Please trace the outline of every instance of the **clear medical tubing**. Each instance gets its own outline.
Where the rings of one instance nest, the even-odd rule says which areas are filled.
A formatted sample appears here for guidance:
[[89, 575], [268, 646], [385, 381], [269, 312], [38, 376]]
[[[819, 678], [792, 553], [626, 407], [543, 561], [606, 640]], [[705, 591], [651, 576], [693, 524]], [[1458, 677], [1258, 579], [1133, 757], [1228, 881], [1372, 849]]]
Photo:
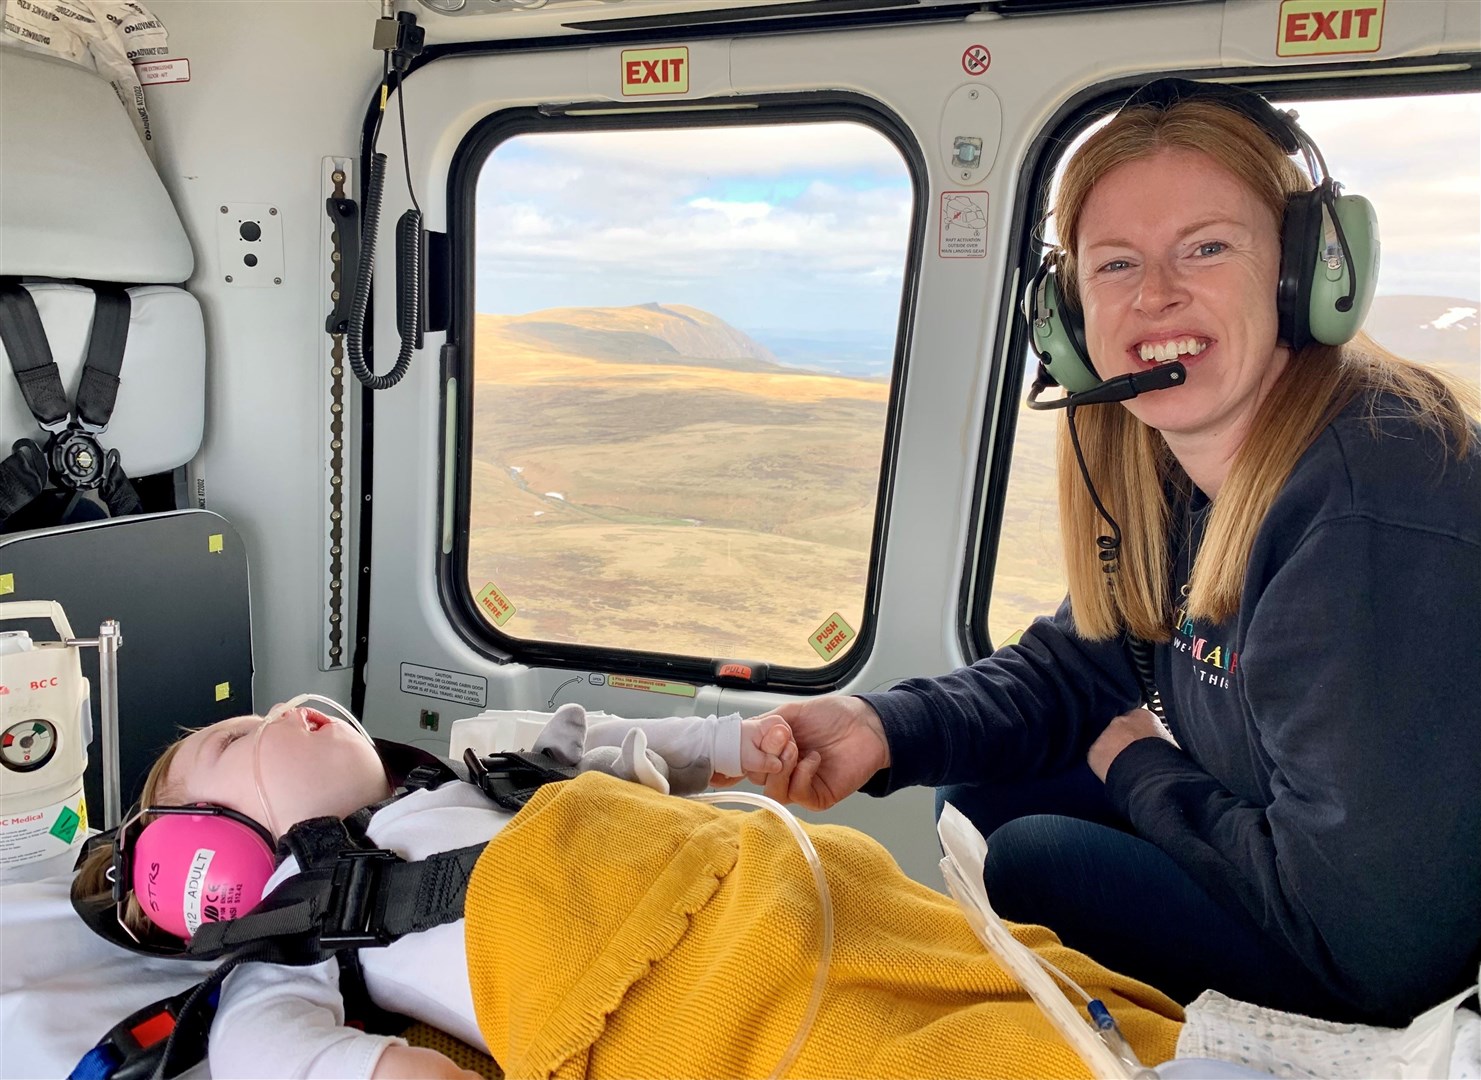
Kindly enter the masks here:
[[833, 951], [834, 919], [830, 892], [819, 857], [810, 839], [792, 813], [779, 803], [763, 795], [738, 791], [716, 791], [696, 794], [688, 797], [696, 801], [713, 804], [738, 803], [770, 811], [783, 821], [797, 842], [810, 868], [818, 895], [822, 918], [822, 932], [820, 953], [811, 995], [793, 1040], [778, 1061], [770, 1075], [773, 1080], [780, 1080], [795, 1061], [810, 1034], [821, 1005], [824, 994]]

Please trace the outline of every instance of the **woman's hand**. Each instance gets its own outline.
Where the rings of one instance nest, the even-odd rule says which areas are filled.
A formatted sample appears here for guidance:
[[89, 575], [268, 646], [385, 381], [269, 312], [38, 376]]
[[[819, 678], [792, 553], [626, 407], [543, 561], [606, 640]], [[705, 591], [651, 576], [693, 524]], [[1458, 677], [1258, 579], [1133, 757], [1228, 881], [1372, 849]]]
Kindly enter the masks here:
[[788, 723], [797, 748], [796, 766], [778, 774], [751, 778], [765, 785], [765, 794], [781, 802], [792, 802], [813, 810], [825, 810], [862, 786], [876, 771], [889, 765], [889, 750], [878, 713], [862, 699], [849, 696], [832, 696], [788, 703], [773, 712]]
[[372, 1080], [482, 1080], [480, 1074], [463, 1069], [443, 1054], [428, 1048], [397, 1045], [393, 1044], [384, 1048], [372, 1074]]
[[1104, 783], [1111, 764], [1127, 745], [1140, 739], [1153, 737], [1168, 738], [1168, 734], [1153, 713], [1143, 707], [1114, 718], [1091, 746], [1087, 756], [1087, 762], [1097, 777]]

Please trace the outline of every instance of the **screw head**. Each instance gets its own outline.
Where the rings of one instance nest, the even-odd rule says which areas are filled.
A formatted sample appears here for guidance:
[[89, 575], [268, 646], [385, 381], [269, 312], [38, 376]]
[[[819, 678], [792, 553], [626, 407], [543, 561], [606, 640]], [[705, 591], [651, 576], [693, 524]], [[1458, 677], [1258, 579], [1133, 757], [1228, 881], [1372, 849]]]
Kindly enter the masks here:
[[225, 214], [229, 213], [229, 208], [225, 205], [220, 206], [220, 213]]
[[269, 209], [270, 216], [277, 216], [278, 212], [277, 208], [273, 207]]
[[970, 179], [971, 175], [970, 171], [965, 170], [961, 172], [960, 176], [963, 181], [967, 181]]
[[275, 285], [281, 285], [283, 280], [279, 277], [274, 277], [273, 281]]
[[232, 283], [233, 279], [232, 275], [225, 275], [225, 282]]
[[972, 100], [977, 100], [980, 96], [978, 90], [974, 88], [974, 89], [969, 90], [968, 98]]

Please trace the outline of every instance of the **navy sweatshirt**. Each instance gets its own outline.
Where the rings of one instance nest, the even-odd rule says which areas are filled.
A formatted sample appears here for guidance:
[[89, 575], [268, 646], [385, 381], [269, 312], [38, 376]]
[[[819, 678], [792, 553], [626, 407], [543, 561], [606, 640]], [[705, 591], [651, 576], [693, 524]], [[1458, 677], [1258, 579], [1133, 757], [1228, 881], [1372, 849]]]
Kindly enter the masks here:
[[[1362, 1018], [1399, 1024], [1475, 980], [1481, 957], [1481, 452], [1446, 462], [1440, 437], [1418, 425], [1400, 402], [1360, 398], [1343, 411], [1300, 460], [1256, 536], [1236, 616], [1213, 626], [1176, 614], [1173, 640], [1156, 648], [1156, 679], [1176, 741], [1140, 739], [1118, 755], [1107, 774], [1107, 794], [1140, 834], [1162, 848], [1221, 904], [1247, 912]], [[863, 695], [882, 717], [893, 763], [864, 788], [878, 795], [909, 785], [1028, 779], [1076, 766], [1110, 720], [1141, 702], [1134, 673], [1120, 640], [1093, 643], [1077, 636], [1067, 601], [1052, 618], [1037, 619], [1019, 642], [951, 675], [907, 681], [884, 693]], [[1174, 514], [1191, 525], [1178, 531], [1173, 560], [1177, 596], [1185, 583], [1205, 515], [1196, 501]]]

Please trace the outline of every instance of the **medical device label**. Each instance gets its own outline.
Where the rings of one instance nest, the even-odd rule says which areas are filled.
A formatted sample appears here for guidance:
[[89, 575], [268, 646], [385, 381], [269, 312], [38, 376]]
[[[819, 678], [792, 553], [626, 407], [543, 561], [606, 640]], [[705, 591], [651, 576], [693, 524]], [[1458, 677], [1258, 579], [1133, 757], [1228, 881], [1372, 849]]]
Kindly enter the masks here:
[[839, 654], [856, 635], [855, 631], [844, 621], [839, 613], [835, 612], [812, 634], [810, 641], [812, 646], [824, 660], [828, 660]]
[[487, 704], [487, 679], [480, 676], [402, 662], [400, 666], [400, 688], [402, 692], [481, 707]]
[[696, 690], [693, 685], [677, 682], [615, 674], [606, 675], [606, 685], [615, 688], [665, 694], [684, 697], [696, 697]]
[[1277, 40], [1277, 55], [1283, 57], [1377, 52], [1381, 47], [1385, 0], [1282, 0]]
[[988, 193], [984, 191], [944, 191], [941, 196], [939, 254], [943, 258], [984, 258], [987, 253], [987, 223]]
[[621, 52], [621, 91], [624, 96], [667, 94], [687, 94], [689, 89], [689, 51], [687, 47], [657, 49], [625, 50]]
[[475, 601], [478, 606], [495, 625], [501, 627], [516, 613], [516, 608], [512, 601], [490, 581], [476, 594]]
[[25, 810], [6, 810], [0, 814], [0, 872], [62, 854], [84, 839], [87, 829], [87, 812], [81, 788], [61, 802]]

